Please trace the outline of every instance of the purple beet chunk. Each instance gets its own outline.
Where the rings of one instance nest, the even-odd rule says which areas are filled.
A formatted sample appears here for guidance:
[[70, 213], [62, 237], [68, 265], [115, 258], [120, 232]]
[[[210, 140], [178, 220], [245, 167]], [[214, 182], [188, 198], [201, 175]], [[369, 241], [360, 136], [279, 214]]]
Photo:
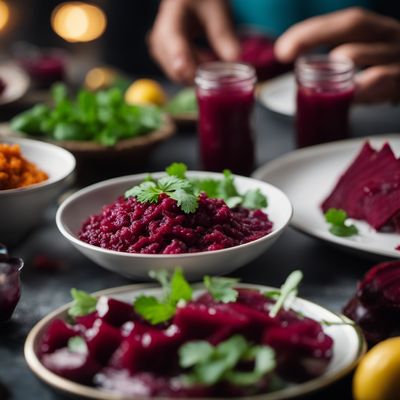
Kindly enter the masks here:
[[250, 321], [248, 317], [237, 312], [230, 307], [229, 304], [216, 304], [210, 307], [204, 304], [194, 303], [190, 303], [182, 308], [178, 308], [174, 318], [174, 322], [181, 330], [187, 340], [200, 339], [204, 339], [215, 333], [221, 328], [228, 326], [232, 328], [233, 331], [238, 331], [248, 326]]
[[304, 318], [284, 325], [279, 327], [266, 328], [263, 338], [263, 343], [269, 345], [277, 352], [278, 366], [279, 373], [286, 379], [297, 381], [303, 381], [321, 375], [324, 371], [330, 360], [332, 355], [333, 339], [324, 333], [319, 323], [308, 318]]
[[148, 327], [145, 333], [141, 335], [131, 335], [121, 342], [120, 346], [115, 351], [110, 360], [110, 366], [119, 369], [127, 369], [131, 374], [143, 371], [152, 371], [165, 372], [170, 370], [175, 364], [177, 357], [177, 351], [184, 339], [180, 330], [176, 325], [171, 325], [167, 330], [158, 330], [154, 328]]
[[101, 368], [99, 364], [86, 354], [70, 351], [66, 348], [62, 348], [51, 354], [46, 354], [42, 356], [41, 360], [44, 366], [56, 374], [76, 382], [88, 384], [91, 383], [93, 377]]
[[398, 336], [400, 333], [400, 261], [386, 262], [378, 264], [369, 270], [363, 279], [358, 285], [357, 291], [355, 295], [344, 308], [344, 314], [360, 325], [369, 343], [373, 344], [393, 336]]
[[49, 324], [42, 337], [38, 348], [39, 354], [53, 353], [56, 350], [66, 346], [70, 338], [78, 334], [79, 330], [72, 326], [59, 319], [56, 319]]
[[185, 388], [176, 381], [172, 385], [170, 379], [163, 377], [155, 376], [154, 374], [146, 372], [130, 375], [128, 371], [124, 370], [116, 370], [112, 368], [106, 368], [96, 375], [95, 380], [96, 385], [101, 387], [106, 390], [118, 393], [125, 396], [134, 397], [145, 397], [160, 396], [173, 398], [188, 397], [201, 397], [210, 396], [212, 393], [211, 389], [206, 387], [196, 386]]
[[99, 318], [108, 323], [114, 326], [119, 327], [124, 323], [129, 320], [133, 319], [134, 315], [133, 305], [117, 300], [103, 296], [98, 300], [96, 308]]
[[101, 364], [105, 365], [112, 354], [122, 341], [122, 337], [120, 331], [116, 328], [106, 323], [100, 319], [97, 319], [94, 323], [92, 328], [86, 331], [85, 335], [88, 349], [91, 357]]
[[98, 317], [98, 316], [97, 312], [92, 312], [92, 313], [82, 316], [75, 317], [75, 320], [76, 324], [81, 326], [82, 328], [87, 329], [91, 328]]

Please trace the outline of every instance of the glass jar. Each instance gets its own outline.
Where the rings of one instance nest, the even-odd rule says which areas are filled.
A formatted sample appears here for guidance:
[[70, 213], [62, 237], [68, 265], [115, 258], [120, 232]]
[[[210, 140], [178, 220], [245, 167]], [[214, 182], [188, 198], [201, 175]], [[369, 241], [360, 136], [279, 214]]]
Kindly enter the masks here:
[[198, 127], [201, 159], [203, 168], [207, 170], [220, 172], [224, 169], [228, 169], [238, 174], [247, 175], [252, 172], [254, 165], [254, 140], [251, 125], [251, 116], [254, 104], [254, 92], [256, 80], [255, 70], [251, 65], [239, 63], [211, 62], [200, 65], [195, 79], [197, 99], [199, 108], [199, 118]]
[[297, 109], [296, 120], [297, 146], [302, 147], [347, 138], [349, 134], [349, 110], [353, 99], [355, 86], [354, 79], [354, 66], [351, 60], [340, 58], [334, 58], [328, 55], [311, 55], [297, 59], [295, 66], [295, 72], [297, 84]]

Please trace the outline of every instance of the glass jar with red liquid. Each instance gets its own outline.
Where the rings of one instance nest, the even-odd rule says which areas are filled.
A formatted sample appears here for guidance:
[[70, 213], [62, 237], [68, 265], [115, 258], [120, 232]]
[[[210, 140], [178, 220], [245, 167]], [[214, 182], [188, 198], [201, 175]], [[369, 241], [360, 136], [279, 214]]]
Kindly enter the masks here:
[[296, 120], [297, 146], [302, 147], [347, 138], [349, 134], [349, 110], [353, 99], [355, 86], [354, 79], [354, 66], [351, 60], [340, 58], [334, 58], [328, 55], [311, 55], [299, 58], [296, 62], [295, 71], [297, 86], [297, 109]]
[[220, 172], [224, 169], [229, 169], [237, 174], [248, 175], [252, 172], [254, 165], [254, 141], [251, 123], [251, 116], [254, 104], [254, 92], [256, 80], [255, 70], [252, 66], [240, 63], [210, 62], [200, 66], [195, 77], [197, 98], [199, 109], [199, 119], [198, 126], [201, 158], [203, 169]]

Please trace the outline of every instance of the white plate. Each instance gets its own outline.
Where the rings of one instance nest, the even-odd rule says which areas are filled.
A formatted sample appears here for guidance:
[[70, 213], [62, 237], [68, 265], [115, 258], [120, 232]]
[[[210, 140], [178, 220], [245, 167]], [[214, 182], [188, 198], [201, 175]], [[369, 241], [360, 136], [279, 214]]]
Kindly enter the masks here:
[[6, 63], [0, 64], [0, 78], [6, 86], [4, 90], [0, 95], [0, 105], [3, 105], [11, 103], [23, 97], [23, 96], [27, 91], [29, 87], [30, 81], [28, 75], [19, 67], [14, 63], [8, 62]]
[[380, 148], [384, 142], [388, 141], [396, 154], [400, 157], [400, 134], [396, 134], [341, 141], [310, 147], [292, 152], [268, 163], [254, 172], [253, 177], [266, 181], [278, 187], [286, 193], [291, 201], [294, 209], [294, 213], [291, 223], [294, 227], [308, 234], [350, 249], [381, 256], [400, 258], [400, 251], [395, 250], [396, 246], [400, 245], [400, 234], [390, 233], [379, 233], [370, 228], [366, 222], [354, 221], [361, 234], [347, 238], [343, 238], [332, 235], [329, 231], [323, 215], [319, 207], [322, 202], [329, 194], [340, 176], [353, 160], [366, 140], [370, 140], [373, 148]]
[[[366, 350], [366, 343], [358, 327], [351, 325], [334, 325], [329, 327], [325, 327], [324, 331], [334, 339], [333, 356], [325, 373], [318, 378], [268, 394], [239, 398], [243, 400], [280, 400], [294, 398], [320, 389], [342, 378], [353, 369]], [[43, 381], [56, 389], [71, 395], [100, 400], [128, 400], [126, 397], [79, 384], [56, 375], [44, 367], [37, 356], [38, 343], [46, 328], [55, 318], [67, 319], [67, 311], [71, 304], [71, 302], [53, 312], [41, 320], [31, 331], [26, 339], [24, 351], [26, 361], [33, 372]], [[318, 321], [323, 320], [336, 323], [347, 322], [350, 320], [331, 312], [318, 305], [296, 297], [293, 303], [292, 308]], [[148, 285], [131, 285], [97, 292], [95, 296], [106, 295], [129, 303], [140, 294], [160, 295], [160, 289], [152, 288]], [[266, 290], [277, 290], [271, 287], [256, 285], [240, 284], [239, 287], [243, 287]]]
[[[104, 205], [112, 203], [128, 189], [142, 182], [148, 174], [139, 174], [107, 180], [88, 187], [79, 191], [64, 201], [58, 210], [56, 217], [56, 222], [59, 230], [66, 239], [85, 256], [105, 268], [132, 279], [148, 279], [148, 272], [153, 269], [167, 269], [172, 270], [178, 265], [182, 267], [187, 278], [191, 280], [196, 280], [207, 274], [214, 275], [226, 274], [250, 262], [268, 249], [280, 235], [288, 224], [292, 214], [292, 207], [286, 195], [271, 185], [250, 178], [235, 176], [235, 181], [239, 192], [243, 193], [251, 189], [259, 189], [268, 199], [268, 206], [265, 210], [274, 225], [271, 233], [251, 242], [221, 250], [179, 254], [135, 254], [104, 249], [79, 240], [78, 233], [84, 221], [91, 215], [99, 213]], [[191, 171], [186, 175], [193, 178], [201, 178], [210, 177], [216, 179], [222, 179], [222, 174], [209, 172]], [[157, 179], [166, 173], [151, 173]]]

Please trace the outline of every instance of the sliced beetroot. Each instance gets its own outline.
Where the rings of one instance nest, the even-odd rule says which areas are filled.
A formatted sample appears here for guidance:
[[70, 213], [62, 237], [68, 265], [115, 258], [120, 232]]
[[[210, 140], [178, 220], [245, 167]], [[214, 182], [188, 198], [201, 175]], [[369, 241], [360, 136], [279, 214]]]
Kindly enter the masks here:
[[208, 306], [204, 304], [190, 303], [183, 307], [177, 309], [173, 322], [182, 330], [186, 340], [203, 339], [213, 334], [221, 328], [224, 327], [229, 326], [236, 332], [248, 326], [250, 321], [245, 315], [240, 314], [234, 310], [227, 304], [216, 304], [212, 306]]
[[263, 294], [258, 291], [259, 290], [239, 288], [238, 293], [237, 303], [245, 305], [253, 309], [259, 310], [264, 312], [268, 310], [270, 305], [271, 305], [272, 301]]
[[326, 200], [322, 203], [321, 208], [325, 212], [330, 208], [336, 208], [345, 210], [349, 216], [356, 219], [365, 220], [376, 230], [382, 230], [390, 228], [400, 232], [400, 159], [397, 159], [388, 143], [385, 143], [381, 150], [377, 151], [371, 148], [370, 144], [367, 142], [363, 147], [361, 151], [349, 168], [345, 171], [338, 181], [335, 187]]
[[95, 374], [100, 370], [101, 366], [88, 355], [83, 353], [73, 352], [70, 351], [66, 348], [62, 348], [51, 354], [46, 354], [42, 356], [41, 360], [44, 366], [58, 375], [76, 382], [89, 384], [92, 380]]
[[120, 344], [122, 340], [122, 336], [119, 330], [100, 319], [97, 319], [91, 328], [87, 330], [85, 336], [88, 349], [90, 356], [98, 362], [103, 365], [105, 365], [112, 354]]
[[400, 333], [400, 261], [386, 262], [378, 264], [369, 270], [362, 280], [358, 285], [357, 291], [344, 308], [344, 314], [360, 325], [369, 343], [373, 344], [392, 336], [398, 336]]
[[92, 313], [82, 316], [75, 317], [75, 321], [77, 325], [81, 326], [83, 328], [88, 329], [92, 327], [95, 321], [98, 317], [98, 316], [97, 312], [92, 312]]
[[133, 319], [134, 313], [133, 306], [130, 304], [111, 298], [105, 296], [101, 296], [98, 301], [96, 308], [98, 316], [104, 321], [114, 326], [119, 327], [124, 323], [129, 320]]
[[174, 363], [173, 359], [177, 360], [177, 350], [183, 342], [183, 337], [178, 327], [172, 324], [169, 328], [163, 331], [148, 327], [147, 331], [140, 336], [136, 335], [132, 335], [123, 340], [112, 356], [110, 362], [110, 366], [115, 368], [128, 370], [131, 374], [142, 371], [164, 371], [171, 367]]
[[79, 330], [60, 319], [56, 319], [49, 324], [42, 337], [39, 346], [38, 352], [41, 354], [51, 353], [58, 349], [66, 346], [70, 338], [78, 334]]

